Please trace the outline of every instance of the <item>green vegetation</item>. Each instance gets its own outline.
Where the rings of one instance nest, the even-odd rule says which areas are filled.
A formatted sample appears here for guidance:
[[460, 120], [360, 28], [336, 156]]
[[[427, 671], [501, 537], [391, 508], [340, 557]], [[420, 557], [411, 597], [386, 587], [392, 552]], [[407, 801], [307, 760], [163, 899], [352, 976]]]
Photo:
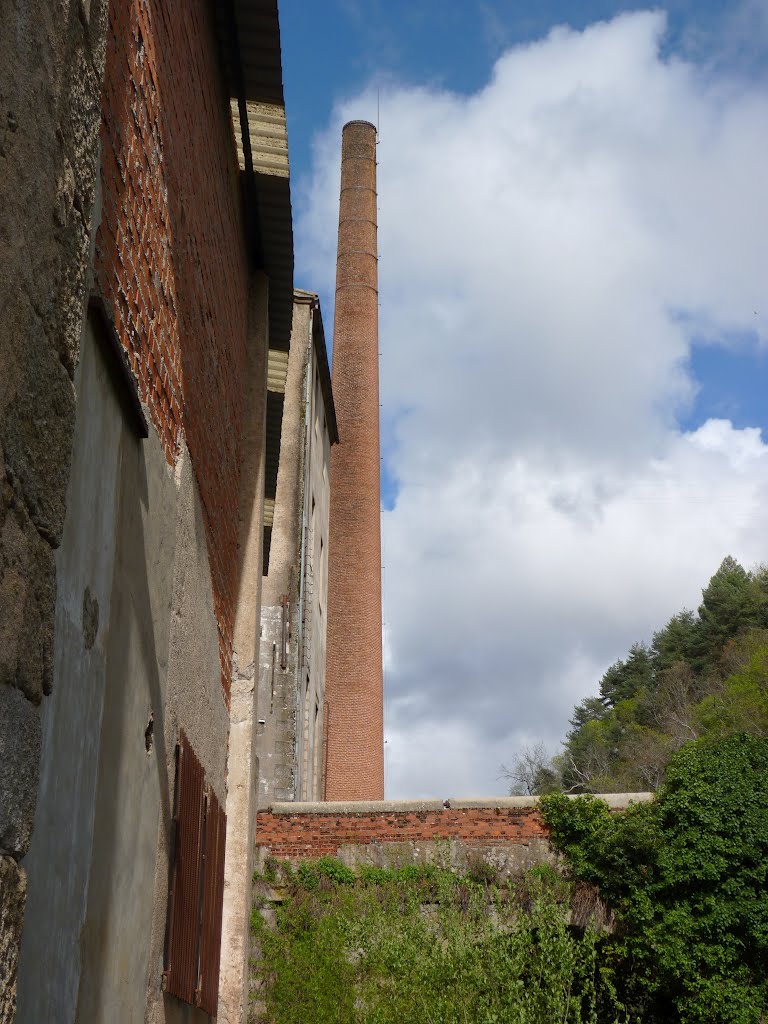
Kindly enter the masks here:
[[[561, 794], [543, 797], [542, 806], [556, 846], [563, 852], [572, 877], [596, 886], [617, 914], [617, 927], [600, 944], [600, 966], [607, 984], [616, 993], [629, 1021], [645, 1024], [766, 1024], [768, 1014], [768, 740], [744, 734], [713, 741], [702, 740], [686, 745], [669, 763], [665, 782], [653, 803], [636, 805], [623, 813], [610, 813], [605, 803], [589, 796], [574, 801]], [[748, 671], [743, 686], [750, 687]], [[733, 685], [740, 694], [743, 683]]]
[[[274, 861], [266, 863], [261, 886], [276, 885], [286, 897], [268, 924], [258, 909], [253, 914], [254, 970], [261, 980], [260, 1001], [269, 1024], [578, 1024], [768, 1024], [768, 569], [748, 571], [727, 557], [704, 591], [698, 612], [680, 611], [646, 644], [637, 644], [602, 676], [598, 693], [576, 706], [562, 754], [549, 760], [540, 746], [524, 752], [509, 772], [516, 791], [545, 794], [540, 805], [562, 860], [560, 870], [536, 869], [517, 882], [501, 882], [480, 859], [462, 876], [436, 865], [387, 870], [367, 867], [356, 874], [331, 857], [301, 864], [295, 873]], [[615, 813], [589, 793], [656, 789], [656, 800]]]
[[436, 866], [408, 867], [396, 870], [369, 868], [356, 875], [331, 858], [303, 864], [287, 882], [287, 898], [277, 911], [274, 925], [267, 925], [257, 910], [251, 925], [259, 952], [252, 967], [263, 983], [261, 995], [267, 1020], [274, 1024], [520, 1024], [597, 1022], [598, 1007], [610, 1021], [611, 989], [603, 980], [598, 960], [599, 932], [588, 924], [581, 933], [570, 929], [572, 886], [550, 869], [535, 869], [519, 884], [490, 882], [487, 871], [461, 876]]
[[686, 743], [700, 739], [716, 739], [743, 731], [768, 738], [768, 569], [761, 567], [749, 573], [731, 557], [726, 558], [703, 592], [698, 614], [683, 609], [652, 637], [650, 644], [634, 643], [625, 659], [619, 660], [606, 671], [599, 684], [599, 696], [588, 697], [575, 707], [562, 752], [549, 760], [540, 745], [522, 753], [507, 772], [514, 792], [545, 793], [554, 792], [589, 793], [654, 790], [662, 783], [669, 760]]

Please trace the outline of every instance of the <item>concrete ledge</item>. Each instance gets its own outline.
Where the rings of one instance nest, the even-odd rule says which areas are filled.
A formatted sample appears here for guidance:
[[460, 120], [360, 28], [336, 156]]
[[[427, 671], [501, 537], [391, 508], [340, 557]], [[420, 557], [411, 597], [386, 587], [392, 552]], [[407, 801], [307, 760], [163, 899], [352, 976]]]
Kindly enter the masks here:
[[[445, 807], [453, 809], [498, 809], [529, 808], [537, 806], [540, 798], [536, 796], [512, 796], [500, 798], [451, 798], [445, 802]], [[623, 809], [634, 803], [650, 802], [654, 797], [653, 792], [640, 792], [638, 793], [622, 793], [594, 794], [595, 798], [605, 801], [611, 809]], [[569, 799], [580, 799], [580, 794], [568, 794]]]
[[380, 801], [276, 802], [263, 810], [276, 815], [317, 814], [378, 814], [390, 812], [424, 812], [443, 811], [445, 807], [443, 800], [424, 800], [416, 801], [404, 800], [388, 801]]
[[[611, 809], [624, 809], [632, 804], [649, 802], [653, 800], [656, 795], [652, 792], [639, 792], [637, 793], [620, 793], [596, 794], [597, 798], [605, 801]], [[573, 799], [579, 798], [574, 795], [568, 795]]]
[[[440, 812], [446, 810], [479, 809], [498, 810], [531, 808], [537, 806], [540, 797], [520, 796], [505, 797], [451, 798], [447, 800], [348, 801], [328, 802], [315, 801], [309, 802], [276, 802], [260, 811], [276, 815], [347, 814], [367, 814]], [[596, 794], [596, 798], [604, 801], [613, 809], [624, 809], [631, 804], [651, 801], [655, 795], [650, 792]], [[569, 799], [579, 799], [578, 795], [569, 794]]]
[[535, 796], [509, 796], [511, 797], [469, 798], [451, 798], [445, 802], [448, 809], [507, 809], [536, 807], [540, 799]]

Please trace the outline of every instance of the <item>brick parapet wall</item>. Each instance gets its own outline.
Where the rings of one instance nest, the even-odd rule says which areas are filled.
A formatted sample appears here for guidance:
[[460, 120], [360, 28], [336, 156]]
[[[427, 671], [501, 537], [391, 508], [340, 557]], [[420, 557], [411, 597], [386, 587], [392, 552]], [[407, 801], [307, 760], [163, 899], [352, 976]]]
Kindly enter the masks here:
[[257, 847], [269, 847], [272, 855], [279, 858], [312, 858], [336, 854], [341, 846], [348, 844], [362, 845], [460, 839], [475, 845], [507, 845], [527, 843], [531, 838], [547, 838], [547, 832], [535, 807], [511, 810], [474, 809], [351, 814], [291, 815], [260, 812], [257, 817]]
[[159, 0], [111, 0], [102, 111], [102, 220], [98, 233], [95, 265], [97, 286], [113, 311], [117, 330], [169, 463], [175, 462], [183, 435], [189, 448], [204, 511], [215, 611], [219, 631], [223, 686], [229, 700], [233, 624], [237, 579], [237, 529], [243, 389], [246, 367], [248, 268], [228, 96], [223, 85], [210, 3], [190, 0], [181, 12]]
[[[350, 844], [361, 846], [395, 843], [420, 843], [437, 840], [456, 840], [474, 848], [529, 845], [533, 840], [547, 840], [549, 833], [541, 817], [537, 798], [507, 798], [494, 800], [458, 800], [415, 802], [397, 802], [277, 804], [257, 814], [256, 847], [268, 850], [273, 857], [288, 859], [312, 858], [337, 854], [341, 847]], [[622, 809], [631, 802], [651, 799], [651, 794], [613, 794], [603, 797], [613, 809]]]

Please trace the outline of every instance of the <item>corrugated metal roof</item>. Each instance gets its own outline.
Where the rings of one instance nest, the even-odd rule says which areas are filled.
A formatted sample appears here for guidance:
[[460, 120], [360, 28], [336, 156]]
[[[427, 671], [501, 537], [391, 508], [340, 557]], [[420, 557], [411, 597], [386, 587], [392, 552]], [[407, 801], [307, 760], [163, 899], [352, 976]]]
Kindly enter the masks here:
[[277, 0], [221, 0], [216, 4], [217, 22], [224, 69], [231, 96], [233, 125], [240, 167], [245, 181], [244, 193], [248, 210], [255, 257], [270, 278], [269, 299], [270, 347], [287, 351], [290, 343], [293, 294], [293, 241], [287, 134], [285, 118], [279, 26]]
[[270, 391], [284, 393], [287, 379], [289, 357], [289, 353], [270, 348], [268, 354], [267, 381], [267, 389]]
[[264, 504], [264, 528], [272, 528], [274, 520], [275, 503], [275, 499], [265, 499]]

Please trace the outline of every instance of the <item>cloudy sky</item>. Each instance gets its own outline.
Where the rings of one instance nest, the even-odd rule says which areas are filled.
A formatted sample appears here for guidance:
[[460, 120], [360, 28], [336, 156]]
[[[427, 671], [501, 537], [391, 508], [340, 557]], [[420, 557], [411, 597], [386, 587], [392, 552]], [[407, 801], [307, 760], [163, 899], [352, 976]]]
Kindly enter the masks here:
[[574, 704], [595, 691], [605, 668], [684, 606], [697, 607], [701, 590], [727, 553], [752, 566], [768, 557], [768, 4], [675, 0], [666, 11], [593, 3], [432, 0], [336, 0], [322, 5], [281, 0], [297, 248], [297, 284], [320, 292], [327, 326], [332, 322], [341, 124], [360, 117], [379, 121], [380, 274], [387, 797], [503, 794], [498, 766], [538, 739], [556, 752]]

